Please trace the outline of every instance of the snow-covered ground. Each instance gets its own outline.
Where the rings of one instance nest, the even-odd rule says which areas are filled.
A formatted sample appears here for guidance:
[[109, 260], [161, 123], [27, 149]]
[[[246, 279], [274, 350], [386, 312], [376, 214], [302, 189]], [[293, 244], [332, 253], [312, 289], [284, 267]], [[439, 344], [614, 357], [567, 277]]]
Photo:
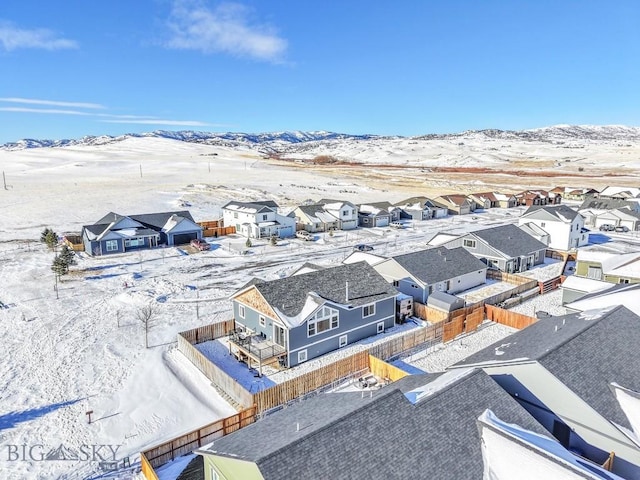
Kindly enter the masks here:
[[555, 289], [548, 293], [536, 296], [524, 302], [509, 309], [509, 310], [529, 316], [536, 317], [536, 312], [546, 312], [552, 315], [562, 315], [566, 314], [566, 309], [562, 305], [562, 289]]
[[409, 357], [403, 358], [403, 361], [424, 371], [430, 373], [442, 372], [448, 367], [466, 358], [474, 353], [511, 334], [517, 330], [510, 327], [489, 321], [485, 321], [476, 331], [460, 335], [452, 341], [445, 344], [439, 344], [413, 354]]
[[[373, 244], [375, 254], [390, 255], [426, 247], [426, 241], [438, 232], [460, 232], [503, 223], [514, 223], [523, 209], [494, 209], [474, 215], [408, 223], [408, 228], [363, 230], [316, 236], [316, 241], [282, 240], [276, 247], [257, 241], [246, 256], [238, 255], [231, 246], [243, 243], [242, 238], [230, 237], [212, 240], [212, 251], [186, 255], [182, 250], [171, 248], [98, 258], [79, 255], [78, 264], [59, 286], [59, 300], [54, 292], [54, 276], [50, 269], [54, 254], [37, 241], [44, 227], [51, 227], [59, 233], [78, 232], [110, 211], [129, 214], [188, 209], [197, 221], [219, 218], [221, 206], [230, 200], [275, 199], [286, 210], [308, 198], [342, 198], [356, 202], [397, 200], [420, 193], [421, 181], [388, 182], [377, 191], [358, 170], [350, 177], [269, 163], [253, 150], [193, 144], [158, 138], [133, 138], [106, 145], [0, 151], [0, 169], [6, 173], [7, 189], [0, 190], [0, 302], [9, 307], [0, 309], [0, 349], [5, 353], [0, 366], [0, 479], [79, 478], [98, 474], [98, 458], [61, 461], [39, 460], [40, 450], [79, 452], [83, 445], [107, 445], [117, 449], [117, 458], [129, 457], [134, 465], [139, 451], [234, 412], [198, 370], [176, 351], [173, 343], [177, 332], [231, 317], [229, 295], [254, 275], [269, 280], [287, 275], [307, 261], [325, 265], [337, 264], [350, 254], [355, 243]], [[137, 316], [141, 307], [150, 303], [157, 307], [148, 336], [150, 348], [145, 348], [145, 332]], [[444, 194], [460, 186], [454, 179], [428, 188], [441, 188]], [[26, 454], [13, 460], [6, 456], [17, 445], [25, 445]], [[282, 372], [272, 376], [273, 381], [282, 381], [293, 373]], [[393, 155], [384, 161], [404, 162], [403, 156]], [[505, 190], [516, 188], [507, 179]], [[428, 365], [427, 372], [442, 367]], [[98, 451], [107, 459], [106, 447]], [[89, 425], [87, 411], [93, 411]]]

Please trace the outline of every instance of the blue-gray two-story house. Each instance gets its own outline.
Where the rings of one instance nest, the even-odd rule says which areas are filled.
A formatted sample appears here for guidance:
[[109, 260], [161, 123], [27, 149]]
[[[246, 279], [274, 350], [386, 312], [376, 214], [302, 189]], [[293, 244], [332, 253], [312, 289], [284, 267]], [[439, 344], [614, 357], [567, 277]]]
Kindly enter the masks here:
[[231, 296], [235, 322], [239, 329], [245, 332], [243, 343], [248, 338], [255, 338], [254, 343], [249, 342], [245, 347], [246, 352], [255, 354], [261, 343], [266, 347], [270, 344], [274, 352], [283, 360], [283, 364], [290, 367], [340, 348], [364, 338], [378, 334], [394, 325], [396, 289], [391, 285], [366, 262], [348, 264], [270, 281], [253, 280]]

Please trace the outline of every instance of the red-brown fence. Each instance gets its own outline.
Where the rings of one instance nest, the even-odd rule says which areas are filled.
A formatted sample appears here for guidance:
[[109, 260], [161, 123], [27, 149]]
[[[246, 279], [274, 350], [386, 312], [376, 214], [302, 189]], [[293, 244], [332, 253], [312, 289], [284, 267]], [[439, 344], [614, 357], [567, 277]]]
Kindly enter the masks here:
[[181, 336], [191, 344], [196, 344], [226, 336], [231, 330], [235, 329], [235, 322], [233, 318], [225, 321], [217, 322], [213, 324], [203, 326], [186, 331], [180, 332], [179, 335]]

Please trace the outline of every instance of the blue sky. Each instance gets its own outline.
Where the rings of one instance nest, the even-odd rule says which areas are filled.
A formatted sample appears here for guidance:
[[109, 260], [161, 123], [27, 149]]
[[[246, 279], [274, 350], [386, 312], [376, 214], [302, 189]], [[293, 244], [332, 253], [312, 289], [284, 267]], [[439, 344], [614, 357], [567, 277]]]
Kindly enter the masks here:
[[260, 132], [288, 130], [326, 130], [348, 133], [413, 135], [487, 128], [522, 129], [563, 123], [640, 125], [640, 2], [633, 0], [598, 1], [584, 0], [430, 0], [355, 0], [316, 2], [301, 0], [252, 0], [235, 3], [204, 0], [112, 0], [104, 3], [82, 0], [6, 0], [0, 8], [0, 143], [26, 138], [53, 139], [150, 131], [155, 129]]

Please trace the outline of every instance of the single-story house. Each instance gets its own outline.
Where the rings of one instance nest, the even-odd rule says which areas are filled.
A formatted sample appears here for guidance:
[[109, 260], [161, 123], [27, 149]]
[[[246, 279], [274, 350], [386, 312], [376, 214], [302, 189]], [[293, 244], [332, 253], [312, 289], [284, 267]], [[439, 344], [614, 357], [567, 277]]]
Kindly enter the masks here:
[[515, 196], [510, 194], [504, 194], [495, 192], [494, 195], [498, 203], [498, 207], [503, 208], [512, 208], [517, 206], [518, 202]]
[[640, 212], [640, 198], [636, 198], [632, 197], [623, 199], [616, 198], [602, 197], [587, 195], [579, 208], [581, 210], [587, 209], [608, 210], [626, 208], [636, 212]]
[[452, 195], [442, 195], [433, 199], [433, 203], [439, 206], [447, 208], [448, 213], [454, 215], [461, 215], [468, 214], [475, 210], [475, 202], [469, 199], [466, 195], [454, 194]]
[[359, 226], [364, 227], [387, 227], [391, 221], [391, 215], [386, 209], [373, 206], [369, 204], [361, 204], [357, 206], [358, 210], [358, 218]]
[[576, 259], [576, 268], [575, 275], [581, 277], [613, 283], [640, 283], [640, 252], [624, 253], [618, 253], [603, 251], [597, 248], [589, 248], [578, 251]]
[[625, 227], [632, 231], [636, 231], [640, 230], [640, 213], [626, 208], [621, 209], [616, 209], [604, 211], [596, 216], [594, 224], [595, 228], [599, 228], [601, 225], [606, 224]]
[[134, 250], [151, 248], [161, 245], [169, 246], [186, 244], [195, 239], [202, 239], [203, 228], [195, 222], [188, 211], [175, 211], [171, 212], [132, 215], [126, 216], [111, 212], [94, 224], [83, 226], [81, 235], [85, 251], [93, 256], [117, 253], [122, 253]]
[[377, 202], [370, 202], [366, 204], [371, 207], [380, 209], [385, 210], [389, 213], [390, 217], [390, 222], [395, 222], [401, 220], [401, 209], [390, 202], [386, 201], [381, 201]]
[[640, 341], [640, 317], [622, 306], [593, 310], [556, 317], [539, 315], [538, 321], [472, 355], [450, 368], [455, 369], [481, 368], [489, 375], [559, 441], [562, 446], [599, 465], [614, 457], [609, 463], [610, 472], [623, 478], [640, 478], [640, 402], [640, 372], [634, 361]]
[[323, 204], [307, 204], [296, 207], [293, 211], [297, 225], [303, 229], [311, 233], [324, 232], [340, 229], [340, 219], [336, 217], [330, 212], [325, 209]]
[[[487, 265], [473, 256], [463, 248], [455, 248], [436, 247], [394, 256], [372, 263], [373, 268], [399, 291], [413, 297], [415, 301], [425, 304], [430, 294], [437, 291], [453, 294], [484, 284], [486, 280]], [[345, 262], [350, 261], [348, 256]]]
[[[497, 196], [495, 192], [483, 192], [481, 193], [474, 193], [467, 196], [476, 204], [475, 209], [487, 209], [500, 207], [500, 203]], [[509, 206], [515, 206], [515, 197], [511, 197], [513, 198], [513, 205]]]
[[[514, 225], [509, 224], [470, 232], [461, 235], [454, 239], [446, 241], [440, 245], [450, 248], [462, 247], [489, 267], [510, 273], [526, 271], [536, 265], [544, 263], [546, 249], [546, 245]], [[437, 235], [432, 241], [439, 241]]]
[[[273, 361], [275, 357], [280, 358], [283, 365], [291, 367], [363, 339], [383, 332], [395, 324], [395, 298], [398, 292], [365, 261], [319, 270], [270, 281], [254, 279], [231, 296], [235, 321], [242, 333], [244, 342], [250, 345], [242, 351], [256, 363]], [[253, 358], [258, 354], [250, 350], [253, 343], [268, 346], [272, 355], [268, 358]]]
[[[548, 478], [595, 478], [586, 475], [605, 471], [596, 465], [583, 467], [522, 406], [479, 369], [465, 372], [408, 375], [388, 386], [372, 392], [337, 392], [310, 396], [245, 427], [220, 438], [195, 453], [204, 456], [205, 480], [245, 480], [249, 479], [278, 480], [287, 478], [306, 479], [353, 479], [384, 480], [405, 478], [451, 480], [476, 480], [484, 477], [499, 480], [506, 480], [499, 473], [512, 458], [500, 459], [508, 448], [509, 456], [525, 455], [530, 473], [552, 472], [557, 476]], [[521, 436], [513, 438], [516, 425]]]
[[426, 220], [436, 218], [443, 218], [447, 216], [448, 212], [447, 208], [436, 204], [430, 199], [426, 197], [411, 197], [395, 204], [401, 211], [401, 218], [405, 219], [420, 220]]

